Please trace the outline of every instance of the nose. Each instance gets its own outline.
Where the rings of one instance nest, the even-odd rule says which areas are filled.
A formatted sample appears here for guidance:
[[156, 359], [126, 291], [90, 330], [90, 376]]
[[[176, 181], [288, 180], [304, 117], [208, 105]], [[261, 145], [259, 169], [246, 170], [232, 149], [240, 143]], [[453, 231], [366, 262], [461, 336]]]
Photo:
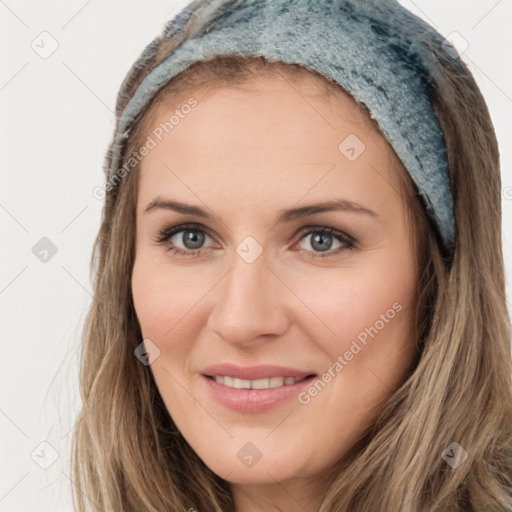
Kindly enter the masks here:
[[268, 263], [263, 254], [250, 264], [235, 253], [232, 268], [216, 287], [214, 296], [215, 304], [208, 319], [208, 326], [210, 330], [230, 344], [243, 348], [250, 347], [259, 341], [273, 339], [284, 334], [288, 330], [290, 317], [287, 305], [290, 298], [285, 295], [290, 293], [283, 284], [268, 267]]

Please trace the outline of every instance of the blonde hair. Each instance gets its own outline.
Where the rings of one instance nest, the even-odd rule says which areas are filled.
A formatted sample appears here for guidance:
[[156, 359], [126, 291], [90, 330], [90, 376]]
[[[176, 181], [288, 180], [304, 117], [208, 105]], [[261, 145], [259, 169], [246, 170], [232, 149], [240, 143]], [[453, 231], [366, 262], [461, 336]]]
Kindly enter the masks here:
[[[404, 170], [397, 173], [414, 230], [419, 270], [416, 354], [401, 387], [390, 396], [379, 417], [348, 454], [332, 470], [332, 480], [319, 512], [474, 511], [512, 511], [512, 370], [509, 316], [506, 307], [501, 231], [501, 184], [497, 142], [486, 104], [470, 72], [460, 61], [456, 63], [441, 47], [427, 47], [440, 71], [431, 76], [432, 104], [441, 124], [447, 148], [456, 222], [456, 243], [453, 255], [444, 251], [415, 186]], [[229, 512], [235, 510], [230, 485], [206, 467], [178, 431], [159, 394], [149, 368], [133, 355], [143, 338], [135, 314], [130, 286], [135, 253], [135, 211], [138, 173], [136, 167], [106, 194], [101, 225], [90, 261], [94, 276], [94, 299], [84, 325], [80, 372], [82, 407], [73, 436], [72, 469], [75, 510], [182, 512], [189, 509]], [[140, 145], [155, 107], [186, 91], [245, 82], [261, 72], [284, 73], [296, 81], [301, 77], [323, 81], [333, 91], [340, 88], [320, 75], [298, 66], [234, 56], [196, 63], [170, 81], [139, 117], [123, 148], [121, 166]], [[153, 41], [155, 52], [147, 62], [138, 59], [123, 82], [116, 107], [117, 120], [142, 79], [188, 37], [194, 22], [194, 17], [170, 40], [161, 35]], [[468, 453], [467, 459], [454, 470], [441, 455], [455, 441]], [[105, 170], [111, 166], [113, 146], [106, 155]]]

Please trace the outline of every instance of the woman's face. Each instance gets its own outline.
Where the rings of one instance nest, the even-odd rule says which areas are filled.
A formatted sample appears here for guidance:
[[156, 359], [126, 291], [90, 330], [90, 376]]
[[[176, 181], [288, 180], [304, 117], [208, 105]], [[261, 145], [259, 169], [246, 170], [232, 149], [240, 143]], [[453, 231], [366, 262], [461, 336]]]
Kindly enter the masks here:
[[[141, 162], [137, 210], [136, 256], [132, 279], [134, 305], [148, 351], [157, 358], [149, 365], [166, 407], [183, 436], [206, 465], [224, 479], [237, 484], [299, 483], [297, 493], [318, 479], [355, 444], [401, 381], [411, 360], [414, 344], [414, 309], [416, 301], [416, 271], [411, 232], [398, 186], [396, 162], [392, 149], [352, 99], [344, 94], [330, 100], [309, 82], [299, 87], [277, 77], [257, 77], [242, 89], [220, 88], [193, 99], [194, 108], [179, 108], [191, 98], [187, 97], [167, 108], [160, 106], [147, 134], [155, 143]], [[170, 130], [166, 123], [177, 108], [181, 114]]]

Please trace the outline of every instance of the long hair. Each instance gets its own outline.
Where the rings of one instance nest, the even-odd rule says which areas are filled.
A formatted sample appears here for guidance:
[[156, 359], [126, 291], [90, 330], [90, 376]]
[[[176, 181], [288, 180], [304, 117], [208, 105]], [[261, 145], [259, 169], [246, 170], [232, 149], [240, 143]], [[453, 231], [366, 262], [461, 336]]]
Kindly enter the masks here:
[[[417, 340], [415, 356], [400, 388], [389, 397], [379, 416], [348, 455], [333, 468], [333, 479], [318, 512], [351, 512], [512, 511], [512, 374], [510, 321], [507, 313], [501, 231], [501, 181], [497, 142], [487, 106], [469, 70], [460, 60], [426, 38], [424, 45], [436, 67], [429, 76], [432, 105], [439, 119], [447, 149], [456, 228], [456, 242], [453, 254], [445, 253], [416, 188], [405, 170], [398, 172], [402, 195], [413, 228], [418, 266]], [[73, 497], [76, 510], [182, 512], [191, 509], [225, 512], [235, 512], [230, 484], [212, 472], [186, 442], [174, 424], [157, 389], [149, 368], [134, 357], [134, 349], [143, 341], [131, 294], [131, 276], [135, 255], [135, 210], [139, 174], [136, 166], [111, 188], [107, 189], [101, 223], [91, 258], [91, 271], [94, 275], [94, 297], [83, 328], [80, 370], [81, 409], [73, 435], [72, 456]], [[321, 81], [334, 91], [340, 87], [302, 66], [267, 62], [263, 58], [231, 56], [196, 63], [172, 79], [140, 114], [122, 149], [121, 167], [143, 142], [146, 127], [156, 106], [190, 91], [243, 82], [260, 73], [284, 73], [294, 81], [302, 78]], [[193, 15], [170, 40], [164, 32], [152, 42], [153, 54], [139, 57], [121, 85], [116, 108], [117, 120], [143, 78], [188, 38], [197, 20]], [[444, 455], [456, 442], [468, 457], [457, 467], [448, 464]], [[105, 159], [105, 172], [109, 171], [114, 150], [111, 144]], [[196, 1], [198, 12], [208, 2]]]

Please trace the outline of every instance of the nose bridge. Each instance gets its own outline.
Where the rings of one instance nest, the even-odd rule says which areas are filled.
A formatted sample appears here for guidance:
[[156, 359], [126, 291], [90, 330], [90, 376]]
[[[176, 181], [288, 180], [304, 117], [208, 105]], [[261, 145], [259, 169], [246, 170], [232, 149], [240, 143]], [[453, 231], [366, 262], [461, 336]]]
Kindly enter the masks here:
[[209, 318], [209, 327], [229, 343], [242, 345], [263, 335], [278, 335], [284, 333], [288, 327], [288, 317], [280, 284], [268, 267], [268, 260], [265, 253], [256, 254], [257, 249], [252, 241], [248, 240], [243, 242], [238, 246], [234, 255], [232, 267], [217, 288], [216, 301]]

